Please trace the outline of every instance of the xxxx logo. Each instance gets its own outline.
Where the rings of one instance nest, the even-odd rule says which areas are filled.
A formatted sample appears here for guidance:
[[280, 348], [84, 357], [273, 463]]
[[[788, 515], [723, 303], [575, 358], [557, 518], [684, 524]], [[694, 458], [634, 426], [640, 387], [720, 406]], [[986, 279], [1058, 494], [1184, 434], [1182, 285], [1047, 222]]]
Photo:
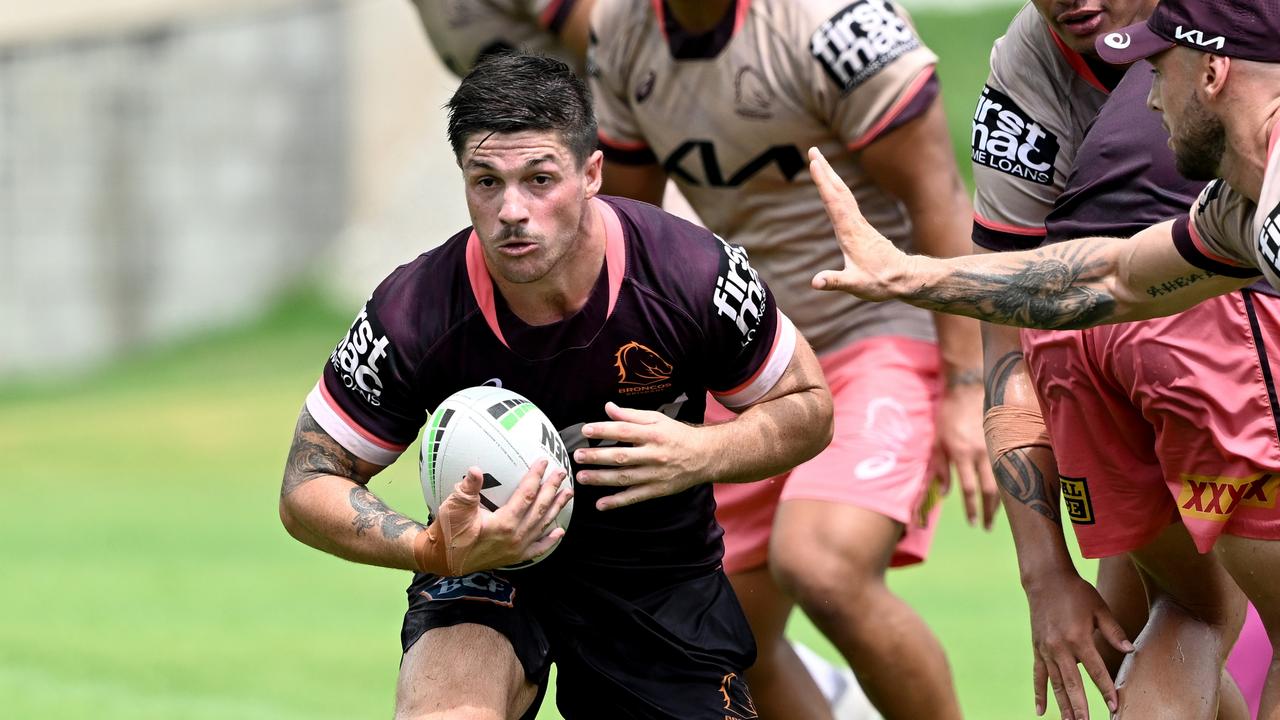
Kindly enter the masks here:
[[626, 394], [657, 392], [672, 387], [671, 377], [674, 371], [673, 366], [652, 349], [636, 341], [631, 341], [621, 346], [615, 354], [615, 366], [618, 371], [619, 393]]
[[1272, 474], [1261, 474], [1240, 478], [1183, 474], [1181, 478], [1182, 486], [1178, 499], [1180, 513], [1185, 516], [1216, 522], [1224, 522], [1229, 519], [1234, 511], [1241, 506], [1264, 508], [1274, 508], [1280, 489], [1280, 477]]

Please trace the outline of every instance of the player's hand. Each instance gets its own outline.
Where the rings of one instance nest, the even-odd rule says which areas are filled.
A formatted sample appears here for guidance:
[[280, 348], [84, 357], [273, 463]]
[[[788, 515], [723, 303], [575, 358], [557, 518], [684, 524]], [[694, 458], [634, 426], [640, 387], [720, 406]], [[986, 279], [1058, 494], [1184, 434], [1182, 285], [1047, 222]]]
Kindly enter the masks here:
[[828, 215], [832, 222], [846, 264], [843, 270], [823, 270], [812, 279], [812, 287], [821, 290], [841, 290], [870, 301], [881, 301], [895, 298], [887, 278], [903, 275], [910, 264], [910, 258], [899, 250], [865, 220], [851, 191], [817, 148], [810, 148], [809, 153], [811, 177], [818, 189]]
[[1113, 714], [1118, 709], [1118, 699], [1113, 680], [1094, 642], [1095, 629], [1109, 644], [1122, 653], [1132, 652], [1133, 647], [1104, 601], [1093, 586], [1072, 572], [1045, 581], [1039, 589], [1028, 589], [1027, 593], [1031, 616], [1032, 639], [1035, 657], [1033, 681], [1037, 715], [1043, 715], [1047, 707], [1046, 683], [1051, 685], [1063, 719], [1087, 720], [1089, 716], [1087, 700], [1078, 665], [1083, 665]]
[[940, 403], [936, 443], [944, 471], [943, 486], [948, 487], [951, 479], [950, 472], [953, 467], [959, 481], [968, 523], [971, 527], [977, 522], [980, 513], [983, 528], [990, 531], [1000, 505], [999, 493], [988, 456], [982, 422], [984, 395], [981, 383], [949, 384], [943, 391]]
[[562, 528], [551, 526], [572, 495], [571, 488], [559, 489], [566, 472], [560, 468], [546, 474], [547, 460], [543, 459], [534, 463], [525, 474], [509, 500], [495, 511], [490, 511], [480, 505], [480, 492], [483, 485], [483, 472], [477, 467], [469, 468], [467, 474], [442, 503], [436, 521], [440, 523], [447, 546], [448, 569], [451, 576], [459, 576], [522, 562], [549, 550], [565, 534]]
[[597, 500], [596, 508], [603, 511], [654, 498], [675, 494], [704, 481], [708, 476], [706, 468], [710, 450], [700, 445], [701, 429], [687, 425], [656, 411], [624, 408], [610, 402], [604, 408], [612, 421], [593, 422], [583, 427], [583, 435], [590, 440], [616, 441], [630, 446], [582, 448], [575, 451], [574, 458], [580, 465], [603, 466], [579, 471], [575, 477], [576, 482], [591, 485], [626, 488], [621, 491]]

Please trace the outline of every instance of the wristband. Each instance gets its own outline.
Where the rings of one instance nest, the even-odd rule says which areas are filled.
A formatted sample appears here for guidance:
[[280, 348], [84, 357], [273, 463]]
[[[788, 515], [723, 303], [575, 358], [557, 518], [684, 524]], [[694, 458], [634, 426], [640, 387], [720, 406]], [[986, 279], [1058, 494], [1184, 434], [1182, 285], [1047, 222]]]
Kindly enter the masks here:
[[983, 421], [984, 432], [992, 458], [992, 463], [998, 462], [1002, 457], [1013, 450], [1028, 447], [1041, 447], [1053, 449], [1041, 411], [1006, 405], [999, 405], [991, 408], [985, 413]]

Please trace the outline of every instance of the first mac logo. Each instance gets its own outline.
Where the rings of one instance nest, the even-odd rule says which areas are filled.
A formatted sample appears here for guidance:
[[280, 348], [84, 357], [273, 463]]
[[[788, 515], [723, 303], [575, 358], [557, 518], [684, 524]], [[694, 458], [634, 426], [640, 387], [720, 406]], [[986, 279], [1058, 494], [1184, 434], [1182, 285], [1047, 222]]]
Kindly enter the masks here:
[[383, 383], [379, 373], [384, 372], [391, 362], [387, 352], [389, 341], [375, 317], [368, 315], [367, 304], [359, 313], [347, 334], [331, 354], [330, 361], [345, 387], [354, 392], [371, 405], [379, 406]]

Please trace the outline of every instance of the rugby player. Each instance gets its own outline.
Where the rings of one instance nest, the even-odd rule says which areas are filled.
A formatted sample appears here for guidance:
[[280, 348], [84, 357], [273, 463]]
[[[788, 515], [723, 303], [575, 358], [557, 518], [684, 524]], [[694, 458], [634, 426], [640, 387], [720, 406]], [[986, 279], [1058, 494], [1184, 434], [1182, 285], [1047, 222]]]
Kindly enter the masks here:
[[[1085, 332], [1021, 331], [996, 325], [985, 327], [989, 397], [988, 427], [996, 436], [1037, 437], [1016, 426], [1041, 414], [1032, 381], [1044, 394], [1058, 465], [1047, 447], [1004, 448], [996, 467], [1014, 533], [1032, 620], [1037, 711], [1044, 712], [1049, 682], [1065, 716], [1088, 715], [1077, 662], [1082, 662], [1114, 710], [1117, 699], [1111, 678], [1118, 672], [1127, 635], [1137, 637], [1147, 620], [1148, 600], [1156, 610], [1143, 647], [1157, 640], [1189, 648], [1206, 639], [1196, 657], [1221, 657], [1235, 633], [1236, 590], [1212, 558], [1198, 558], [1179, 523], [1156, 536], [1157, 527], [1129, 518], [1125, 490], [1137, 477], [1158, 488], [1165, 473], [1265, 472], [1280, 467], [1280, 453], [1274, 448], [1244, 467], [1227, 449], [1254, 441], [1229, 422], [1204, 423], [1203, 412], [1224, 411], [1218, 395], [1265, 391], [1251, 346], [1215, 344], [1203, 334], [1205, 323], [1251, 331], [1242, 294], [1233, 293], [1164, 320]], [[1098, 59], [1094, 39], [1151, 14], [1155, 1], [1079, 2], [1037, 0], [1022, 10], [992, 50], [991, 73], [974, 112], [972, 155], [976, 185], [974, 243], [981, 250], [1002, 251], [1089, 235], [1126, 235], [1187, 210], [1204, 184], [1178, 177], [1158, 115], [1144, 108], [1152, 77], [1148, 65], [1127, 73]], [[1149, 706], [1187, 709], [1198, 703], [1212, 705], [1216, 673], [1206, 666], [1198, 677], [1147, 668], [1159, 654], [1147, 651], [1125, 671], [1129, 693], [1150, 692]], [[1076, 574], [1061, 534], [1058, 471], [1066, 477], [1067, 507], [1086, 557], [1101, 557], [1097, 592]], [[1170, 360], [1198, 370], [1157, 401], [1146, 384], [1154, 362]], [[1232, 685], [1223, 717], [1245, 717], [1237, 692]], [[1255, 303], [1276, 303], [1271, 287], [1262, 282], [1250, 300]], [[1094, 627], [1109, 640], [1094, 648]], [[1206, 352], [1219, 355], [1226, 363], [1204, 362]], [[1253, 642], [1265, 642], [1253, 623]], [[1131, 552], [1146, 581], [1133, 571]]]
[[886, 0], [712, 0], [635, 0], [597, 4], [592, 16], [589, 68], [606, 161], [605, 190], [657, 204], [670, 177], [710, 229], [751, 250], [754, 262], [820, 356], [836, 405], [836, 440], [820, 457], [766, 483], [716, 487], [717, 514], [726, 532], [726, 566], [761, 646], [757, 664], [748, 674], [762, 716], [790, 719], [831, 716], [782, 633], [793, 604], [798, 603], [853, 666], [868, 697], [889, 718], [953, 718], [961, 715], [943, 650], [926, 623], [884, 584], [886, 567], [924, 560], [935, 525], [930, 480], [950, 471], [933, 462], [934, 437], [958, 470], [970, 518], [990, 526], [998, 498], [980, 432], [980, 345], [976, 326], [943, 319], [936, 320], [904, 304], [873, 306], [847, 297], [834, 302], [811, 292], [811, 272], [838, 260], [827, 221], [804, 180], [804, 148], [817, 144], [838, 157], [838, 165], [882, 230], [902, 246], [938, 255], [965, 254], [970, 212], [945, 126], [932, 53], [921, 43], [905, 15]]
[[[1162, 112], [1179, 173], [1191, 179], [1211, 180], [1187, 215], [1145, 228], [1129, 239], [1089, 238], [1054, 244], [1038, 250], [947, 260], [905, 256], [859, 216], [854, 198], [816, 149], [811, 151], [812, 171], [837, 230], [845, 257], [845, 270], [818, 274], [814, 287], [845, 290], [869, 300], [904, 299], [914, 304], [1008, 324], [1049, 329], [1078, 328], [1171, 315], [1207, 299], [1247, 287], [1260, 275], [1277, 285], [1276, 247], [1280, 246], [1280, 52], [1280, 5], [1274, 2], [1223, 0], [1211, 3], [1164, 0], [1147, 21], [1102, 36], [1096, 46], [1104, 60], [1122, 65], [1150, 57], [1156, 74], [1148, 103]], [[1256, 608], [1274, 644], [1280, 637], [1280, 548], [1273, 542], [1280, 533], [1280, 513], [1275, 506], [1280, 478], [1271, 473], [1203, 475], [1187, 471], [1160, 479], [1160, 503], [1152, 492], [1135, 489], [1133, 506], [1147, 508], [1145, 526], [1161, 533], [1175, 511], [1198, 551], [1212, 551]], [[1247, 469], [1275, 453], [1277, 408], [1270, 350], [1262, 339], [1280, 329], [1272, 307], [1241, 295], [1250, 328], [1246, 335], [1221, 325], [1201, 324], [1203, 342], [1245, 344], [1255, 350], [1251, 364], [1266, 393], [1222, 393], [1223, 414], [1200, 410], [1204, 423], [1229, 422], [1251, 441], [1230, 449]], [[1196, 369], [1170, 362], [1150, 363], [1151, 396], [1177, 402], [1170, 390]], [[1262, 698], [1259, 717], [1280, 718], [1280, 681], [1274, 662]], [[1208, 353], [1213, 362], [1233, 362]]]
[[442, 61], [458, 78], [466, 75], [479, 60], [487, 55], [515, 50], [553, 55], [581, 72], [586, 54], [588, 22], [594, 0], [412, 0], [431, 44]]
[[[375, 291], [326, 365], [301, 414], [283, 481], [280, 513], [291, 535], [310, 545], [353, 561], [416, 571], [409, 588], [395, 713], [402, 718], [531, 718], [536, 715], [552, 661], [558, 665], [557, 705], [565, 718], [755, 718], [743, 673], [756, 654], [748, 625], [719, 562], [723, 551], [710, 482], [749, 482], [783, 471], [815, 455], [831, 438], [831, 401], [816, 358], [752, 268], [745, 251], [641, 202], [598, 196], [602, 164], [588, 91], [568, 65], [546, 57], [500, 54], [478, 63], [449, 102], [449, 137], [463, 175], [472, 226], [392, 273]], [[572, 529], [544, 531], [567, 498], [541, 461], [529, 470], [513, 501], [492, 512], [478, 507], [483, 468], [472, 468], [426, 527], [392, 510], [367, 489], [368, 480], [410, 445], [430, 408], [457, 389], [488, 383], [518, 391], [543, 409], [567, 443], [577, 481]], [[707, 390], [742, 413], [728, 424], [700, 427]], [[532, 568], [508, 572], [493, 570], [536, 555], [564, 537], [555, 553]]]

